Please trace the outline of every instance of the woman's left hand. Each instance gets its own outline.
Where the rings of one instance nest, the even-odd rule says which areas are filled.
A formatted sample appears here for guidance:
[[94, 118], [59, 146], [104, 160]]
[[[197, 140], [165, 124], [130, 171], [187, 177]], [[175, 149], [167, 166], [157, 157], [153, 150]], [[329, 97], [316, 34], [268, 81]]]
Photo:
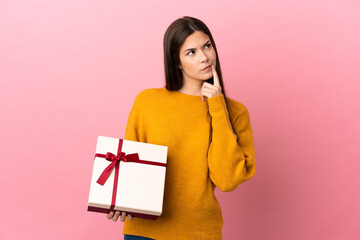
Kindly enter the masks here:
[[202, 101], [205, 101], [207, 96], [207, 98], [210, 98], [222, 94], [222, 90], [221, 88], [219, 79], [214, 65], [212, 65], [212, 69], [213, 75], [214, 85], [211, 84], [206, 82], [203, 83], [202, 88], [201, 97]]

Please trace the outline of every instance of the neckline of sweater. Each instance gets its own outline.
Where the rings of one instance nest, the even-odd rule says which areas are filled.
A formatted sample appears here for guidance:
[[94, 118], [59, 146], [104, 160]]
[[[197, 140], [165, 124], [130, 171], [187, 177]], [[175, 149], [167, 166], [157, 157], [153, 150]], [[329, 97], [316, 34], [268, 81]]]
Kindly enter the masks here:
[[182, 93], [176, 90], [168, 90], [164, 87], [163, 89], [169, 93], [179, 97], [184, 98], [191, 100], [200, 100], [201, 102], [201, 96], [199, 95], [193, 95]]

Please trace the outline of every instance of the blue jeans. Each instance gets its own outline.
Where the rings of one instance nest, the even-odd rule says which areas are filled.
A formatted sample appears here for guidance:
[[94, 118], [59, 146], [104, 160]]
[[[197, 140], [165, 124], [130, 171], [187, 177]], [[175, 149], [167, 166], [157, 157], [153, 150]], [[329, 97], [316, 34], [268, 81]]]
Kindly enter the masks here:
[[155, 239], [145, 237], [132, 235], [126, 234], [124, 234], [124, 240], [153, 240]]

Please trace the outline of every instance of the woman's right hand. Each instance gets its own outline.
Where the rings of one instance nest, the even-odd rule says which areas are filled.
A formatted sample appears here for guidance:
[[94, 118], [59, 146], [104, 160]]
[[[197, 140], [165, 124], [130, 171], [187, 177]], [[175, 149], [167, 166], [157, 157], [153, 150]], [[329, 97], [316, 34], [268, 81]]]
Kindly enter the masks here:
[[[108, 215], [107, 214], [107, 218], [110, 220], [111, 219], [116, 222], [118, 220], [119, 216], [120, 216], [120, 221], [123, 222], [125, 221], [126, 217], [126, 212], [122, 212], [122, 214], [120, 211], [116, 211], [114, 214], [114, 211], [110, 211]], [[129, 214], [128, 217], [129, 220], [131, 221], [133, 218], [133, 216]], [[121, 214], [121, 217], [120, 215]]]

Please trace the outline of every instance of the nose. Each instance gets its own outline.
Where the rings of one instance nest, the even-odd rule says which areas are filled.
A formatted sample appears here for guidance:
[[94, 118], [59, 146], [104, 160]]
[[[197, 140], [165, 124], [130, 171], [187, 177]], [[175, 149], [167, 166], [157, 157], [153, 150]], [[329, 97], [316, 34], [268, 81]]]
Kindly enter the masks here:
[[208, 57], [206, 53], [205, 52], [200, 50], [200, 61], [203, 62], [207, 62], [208, 61]]

